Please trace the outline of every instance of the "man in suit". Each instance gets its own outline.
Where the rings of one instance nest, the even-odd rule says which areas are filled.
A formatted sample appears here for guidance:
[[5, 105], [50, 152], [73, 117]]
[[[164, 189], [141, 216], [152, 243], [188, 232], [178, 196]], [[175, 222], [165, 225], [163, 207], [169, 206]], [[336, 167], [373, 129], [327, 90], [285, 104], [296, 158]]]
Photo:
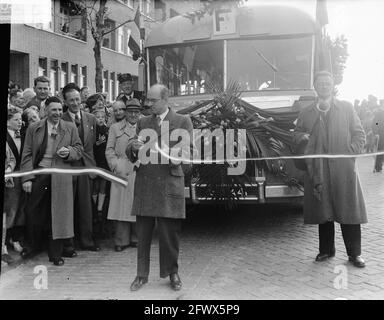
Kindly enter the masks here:
[[[184, 176], [182, 166], [169, 161], [163, 164], [149, 163], [140, 165], [137, 171], [134, 189], [134, 198], [132, 212], [136, 217], [136, 230], [138, 238], [137, 265], [137, 275], [130, 287], [133, 292], [139, 289], [148, 281], [150, 259], [150, 250], [153, 230], [156, 222], [159, 238], [160, 260], [160, 278], [169, 276], [172, 289], [180, 290], [182, 285], [178, 272], [179, 236], [182, 221], [185, 217]], [[164, 85], [156, 84], [150, 88], [147, 100], [153, 114], [139, 119], [135, 132], [140, 136], [144, 129], [151, 129], [155, 131], [159, 140], [163, 138], [168, 140], [170, 134], [175, 130], [181, 129], [188, 134], [188, 142], [186, 142], [189, 147], [193, 129], [192, 122], [188, 116], [176, 114], [170, 107], [168, 100], [168, 90]], [[143, 146], [142, 138], [136, 137], [128, 145], [126, 152], [129, 159], [134, 162], [139, 158], [138, 150]], [[171, 141], [169, 147], [173, 147], [176, 143]], [[168, 126], [169, 130], [164, 130]]]
[[[379, 151], [377, 152], [384, 151], [384, 101], [382, 100], [381, 99], [379, 108], [376, 110], [372, 123], [372, 131], [374, 135], [378, 136], [378, 144], [377, 151]], [[384, 155], [377, 155], [375, 161], [375, 165], [374, 172], [376, 172], [381, 173], [384, 159]]]
[[134, 81], [132, 76], [129, 72], [124, 74], [120, 74], [118, 77], [119, 84], [119, 88], [120, 92], [115, 101], [122, 100], [126, 105], [128, 100], [135, 98], [139, 100], [142, 105], [143, 101], [143, 92], [132, 89], [134, 88]]
[[361, 255], [361, 224], [367, 222], [367, 217], [364, 199], [355, 162], [353, 155], [363, 152], [365, 141], [365, 134], [360, 121], [353, 107], [349, 102], [336, 100], [333, 96], [334, 88], [333, 76], [328, 72], [320, 71], [314, 76], [314, 86], [318, 97], [314, 103], [301, 111], [298, 118], [295, 133], [296, 144], [301, 144], [306, 141], [305, 154], [350, 154], [351, 158], [338, 158], [324, 159], [320, 158], [306, 159], [306, 173], [304, 177], [304, 224], [319, 224], [319, 252], [315, 261], [325, 261], [335, 255], [334, 232], [334, 222], [338, 222], [341, 226], [342, 233], [349, 260], [354, 266], [362, 268], [366, 265]]
[[49, 96], [50, 84], [50, 79], [45, 76], [40, 76], [34, 79], [34, 90], [36, 95], [31, 101], [30, 100], [26, 106], [26, 108], [28, 108], [32, 106], [36, 106], [39, 110], [39, 115], [40, 119], [42, 119], [46, 116], [45, 111], [45, 101], [48, 97]]
[[[22, 178], [24, 191], [30, 194], [26, 208], [28, 237], [28, 246], [22, 251], [22, 257], [27, 258], [36, 254], [41, 249], [44, 232], [48, 232], [48, 255], [50, 261], [59, 266], [65, 264], [62, 258], [63, 250], [63, 240], [74, 236], [73, 223], [73, 196], [72, 177], [67, 175], [53, 174], [36, 175], [29, 175]], [[34, 123], [28, 127], [22, 156], [21, 167], [22, 171], [29, 171], [40, 168], [71, 168], [74, 162], [81, 158], [83, 148], [75, 126], [71, 123], [61, 120], [62, 110], [62, 103], [58, 97], [50, 97], [45, 101], [46, 106], [47, 118]]]
[[[94, 115], [81, 111], [80, 107], [81, 103], [80, 88], [74, 83], [68, 83], [63, 89], [63, 94], [64, 102], [69, 109], [62, 115], [62, 120], [73, 123], [76, 125], [83, 147], [82, 158], [73, 165], [78, 167], [96, 167], [96, 163], [94, 157], [93, 147], [96, 140], [96, 119]], [[100, 247], [96, 245], [93, 239], [93, 214], [91, 192], [92, 194], [91, 179], [87, 174], [74, 177], [75, 211], [75, 224], [77, 227], [79, 244], [81, 249], [92, 251], [99, 251]], [[74, 244], [66, 243], [65, 248], [66, 255], [71, 256], [76, 256], [74, 249]]]

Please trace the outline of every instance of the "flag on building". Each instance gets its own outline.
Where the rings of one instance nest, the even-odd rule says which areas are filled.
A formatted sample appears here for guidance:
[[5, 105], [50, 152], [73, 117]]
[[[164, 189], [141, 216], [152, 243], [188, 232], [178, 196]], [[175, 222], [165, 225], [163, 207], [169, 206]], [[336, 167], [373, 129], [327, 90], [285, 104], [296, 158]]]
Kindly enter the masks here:
[[132, 36], [129, 37], [128, 45], [129, 49], [133, 52], [132, 53], [136, 55], [140, 55], [141, 51], [139, 44], [136, 42]]
[[140, 29], [140, 6], [138, 6], [136, 11], [134, 19], [134, 23], [135, 23], [139, 31]]

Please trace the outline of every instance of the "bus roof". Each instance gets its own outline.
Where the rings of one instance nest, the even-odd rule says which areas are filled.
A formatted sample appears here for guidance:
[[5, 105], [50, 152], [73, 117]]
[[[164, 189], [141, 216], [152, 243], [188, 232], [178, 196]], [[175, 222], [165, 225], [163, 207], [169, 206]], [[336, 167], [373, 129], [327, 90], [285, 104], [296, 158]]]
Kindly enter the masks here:
[[296, 8], [285, 6], [275, 6], [268, 5], [264, 6], [242, 7], [234, 9], [234, 15], [236, 31], [228, 34], [215, 34], [213, 29], [214, 21], [214, 15], [205, 14], [200, 20], [196, 17], [194, 23], [185, 15], [180, 15], [169, 19], [158, 27], [154, 29], [149, 33], [145, 46], [150, 47], [168, 45], [181, 44], [190, 42], [229, 39], [237, 38], [264, 37], [279, 36], [313, 34], [318, 30], [318, 26], [310, 15]]

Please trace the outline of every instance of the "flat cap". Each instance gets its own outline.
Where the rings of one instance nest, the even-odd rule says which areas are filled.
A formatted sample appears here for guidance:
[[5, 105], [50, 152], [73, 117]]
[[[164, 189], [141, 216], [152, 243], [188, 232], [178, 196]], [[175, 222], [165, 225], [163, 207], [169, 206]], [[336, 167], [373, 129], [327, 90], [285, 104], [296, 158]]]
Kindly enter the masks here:
[[126, 105], [126, 110], [133, 109], [140, 109], [141, 111], [142, 107], [138, 99], [134, 98], [133, 99], [127, 100]]
[[133, 81], [132, 75], [129, 73], [126, 73], [118, 75], [118, 81], [121, 83], [127, 81]]

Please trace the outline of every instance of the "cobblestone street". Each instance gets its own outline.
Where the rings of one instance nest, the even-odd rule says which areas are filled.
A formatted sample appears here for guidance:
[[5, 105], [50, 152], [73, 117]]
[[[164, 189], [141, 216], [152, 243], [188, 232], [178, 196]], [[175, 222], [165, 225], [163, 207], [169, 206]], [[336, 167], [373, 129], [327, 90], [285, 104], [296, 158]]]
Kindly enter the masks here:
[[[336, 225], [336, 257], [326, 262], [318, 263], [313, 260], [318, 252], [318, 238], [317, 225], [303, 225], [302, 212], [295, 207], [283, 206], [254, 206], [242, 207], [234, 212], [218, 212], [212, 207], [204, 207], [198, 212], [192, 212], [184, 223], [179, 263], [183, 289], [177, 293], [171, 290], [168, 279], [159, 279], [158, 256], [158, 243], [156, 238], [152, 246], [151, 271], [148, 283], [139, 292], [130, 292], [129, 287], [136, 274], [136, 249], [130, 248], [122, 252], [114, 252], [112, 243], [103, 243], [101, 252], [78, 251], [78, 257], [71, 259], [65, 259], [65, 266], [56, 267], [49, 263], [45, 253], [12, 269], [4, 270], [1, 276], [0, 299], [186, 299], [384, 299], [384, 174], [372, 174], [373, 158], [365, 158], [358, 161], [362, 184], [366, 199], [369, 223], [362, 226], [362, 254], [366, 262], [366, 268], [360, 269], [353, 267], [348, 261], [339, 225]], [[34, 272], [34, 268], [39, 265], [46, 265], [48, 272], [48, 289], [34, 289], [34, 281], [37, 276]]]

